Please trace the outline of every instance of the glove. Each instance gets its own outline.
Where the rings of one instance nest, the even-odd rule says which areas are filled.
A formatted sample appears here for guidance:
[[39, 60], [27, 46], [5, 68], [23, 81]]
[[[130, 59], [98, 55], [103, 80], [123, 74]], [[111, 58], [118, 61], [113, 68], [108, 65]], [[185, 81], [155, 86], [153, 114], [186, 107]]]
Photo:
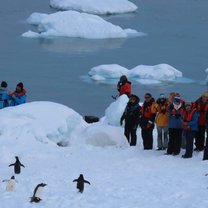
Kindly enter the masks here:
[[178, 114], [175, 114], [176, 119], [180, 119], [178, 118], [182, 115]]

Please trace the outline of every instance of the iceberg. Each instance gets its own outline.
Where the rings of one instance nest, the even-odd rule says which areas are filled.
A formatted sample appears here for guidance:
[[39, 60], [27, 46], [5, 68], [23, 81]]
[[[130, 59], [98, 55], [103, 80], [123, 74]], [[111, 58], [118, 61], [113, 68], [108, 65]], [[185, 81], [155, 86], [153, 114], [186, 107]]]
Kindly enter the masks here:
[[74, 10], [82, 12], [90, 13], [95, 14], [101, 14], [99, 15], [108, 14], [117, 14], [124, 13], [133, 12], [137, 10], [137, 6], [131, 2], [127, 0], [78, 0], [80, 1], [74, 0], [50, 0], [50, 6], [57, 9], [64, 10]]
[[33, 38], [42, 37], [40, 38], [55, 37], [59, 36], [64, 37], [73, 37], [80, 38], [95, 39], [118, 38], [125, 38], [135, 36], [142, 36], [146, 34], [140, 33], [135, 30], [131, 29], [123, 29], [119, 26], [118, 26], [106, 21], [102, 18], [96, 15], [89, 14], [85, 13], [81, 13], [76, 11], [65, 11], [61, 12], [57, 12], [52, 14], [48, 14], [36, 13], [31, 14], [27, 21], [30, 24], [37, 25], [38, 32], [29, 31], [21, 35], [24, 37]]

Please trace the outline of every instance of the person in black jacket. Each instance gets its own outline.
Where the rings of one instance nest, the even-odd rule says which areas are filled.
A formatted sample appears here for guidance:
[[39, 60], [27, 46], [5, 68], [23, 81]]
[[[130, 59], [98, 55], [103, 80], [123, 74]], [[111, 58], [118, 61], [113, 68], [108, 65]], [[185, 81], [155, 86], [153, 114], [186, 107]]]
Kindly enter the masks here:
[[129, 102], [128, 102], [124, 112], [120, 120], [120, 125], [124, 124], [123, 123], [123, 120], [125, 120], [124, 133], [124, 134], [126, 137], [131, 146], [135, 146], [137, 142], [137, 138], [136, 131], [139, 124], [141, 112], [141, 107], [139, 104], [140, 99], [139, 98], [138, 96], [132, 94], [129, 98]]

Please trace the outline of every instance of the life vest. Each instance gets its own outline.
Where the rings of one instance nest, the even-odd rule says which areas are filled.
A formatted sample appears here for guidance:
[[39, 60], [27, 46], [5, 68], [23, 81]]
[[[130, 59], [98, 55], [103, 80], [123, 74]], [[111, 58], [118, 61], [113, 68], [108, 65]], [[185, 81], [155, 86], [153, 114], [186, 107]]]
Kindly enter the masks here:
[[183, 114], [183, 120], [184, 122], [188, 122], [192, 120], [193, 116], [196, 111], [195, 107], [194, 109], [193, 109], [189, 112], [184, 111]]

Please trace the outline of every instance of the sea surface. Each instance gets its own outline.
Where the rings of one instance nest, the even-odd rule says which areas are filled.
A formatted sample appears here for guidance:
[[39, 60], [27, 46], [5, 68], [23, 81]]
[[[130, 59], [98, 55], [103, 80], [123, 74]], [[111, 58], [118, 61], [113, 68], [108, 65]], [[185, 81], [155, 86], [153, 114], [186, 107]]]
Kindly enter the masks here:
[[29, 30], [36, 30], [32, 26], [28, 25], [25, 21], [32, 12], [51, 13], [57, 11], [49, 7], [49, 0], [1, 0], [0, 13], [0, 80], [4, 80], [8, 82], [10, 90], [14, 90], [17, 83], [21, 81], [23, 82], [27, 91], [27, 101], [51, 101], [63, 104], [73, 109], [82, 115], [90, 115], [103, 116], [107, 107], [113, 102], [111, 95], [117, 95], [116, 86], [113, 84], [101, 84], [94, 82], [87, 82], [82, 79], [89, 71], [92, 67], [103, 64], [118, 64], [130, 69], [138, 65], [153, 65], [166, 63], [181, 71], [186, 79], [179, 83], [172, 83], [161, 85], [145, 85], [139, 84], [133, 85], [133, 93], [138, 95], [143, 102], [143, 96], [145, 92], [151, 92], [156, 99], [161, 92], [168, 94], [170, 92], [175, 91], [180, 92], [182, 98], [189, 101], [197, 99], [207, 88], [205, 80], [207, 75], [204, 70], [208, 67], [208, 0], [130, 0], [138, 6], [138, 12], [120, 15], [103, 16], [103, 18], [124, 28], [131, 28], [148, 34], [147, 36], [134, 38], [122, 39], [92, 40], [72, 38], [38, 39], [22, 38], [21, 34]]

